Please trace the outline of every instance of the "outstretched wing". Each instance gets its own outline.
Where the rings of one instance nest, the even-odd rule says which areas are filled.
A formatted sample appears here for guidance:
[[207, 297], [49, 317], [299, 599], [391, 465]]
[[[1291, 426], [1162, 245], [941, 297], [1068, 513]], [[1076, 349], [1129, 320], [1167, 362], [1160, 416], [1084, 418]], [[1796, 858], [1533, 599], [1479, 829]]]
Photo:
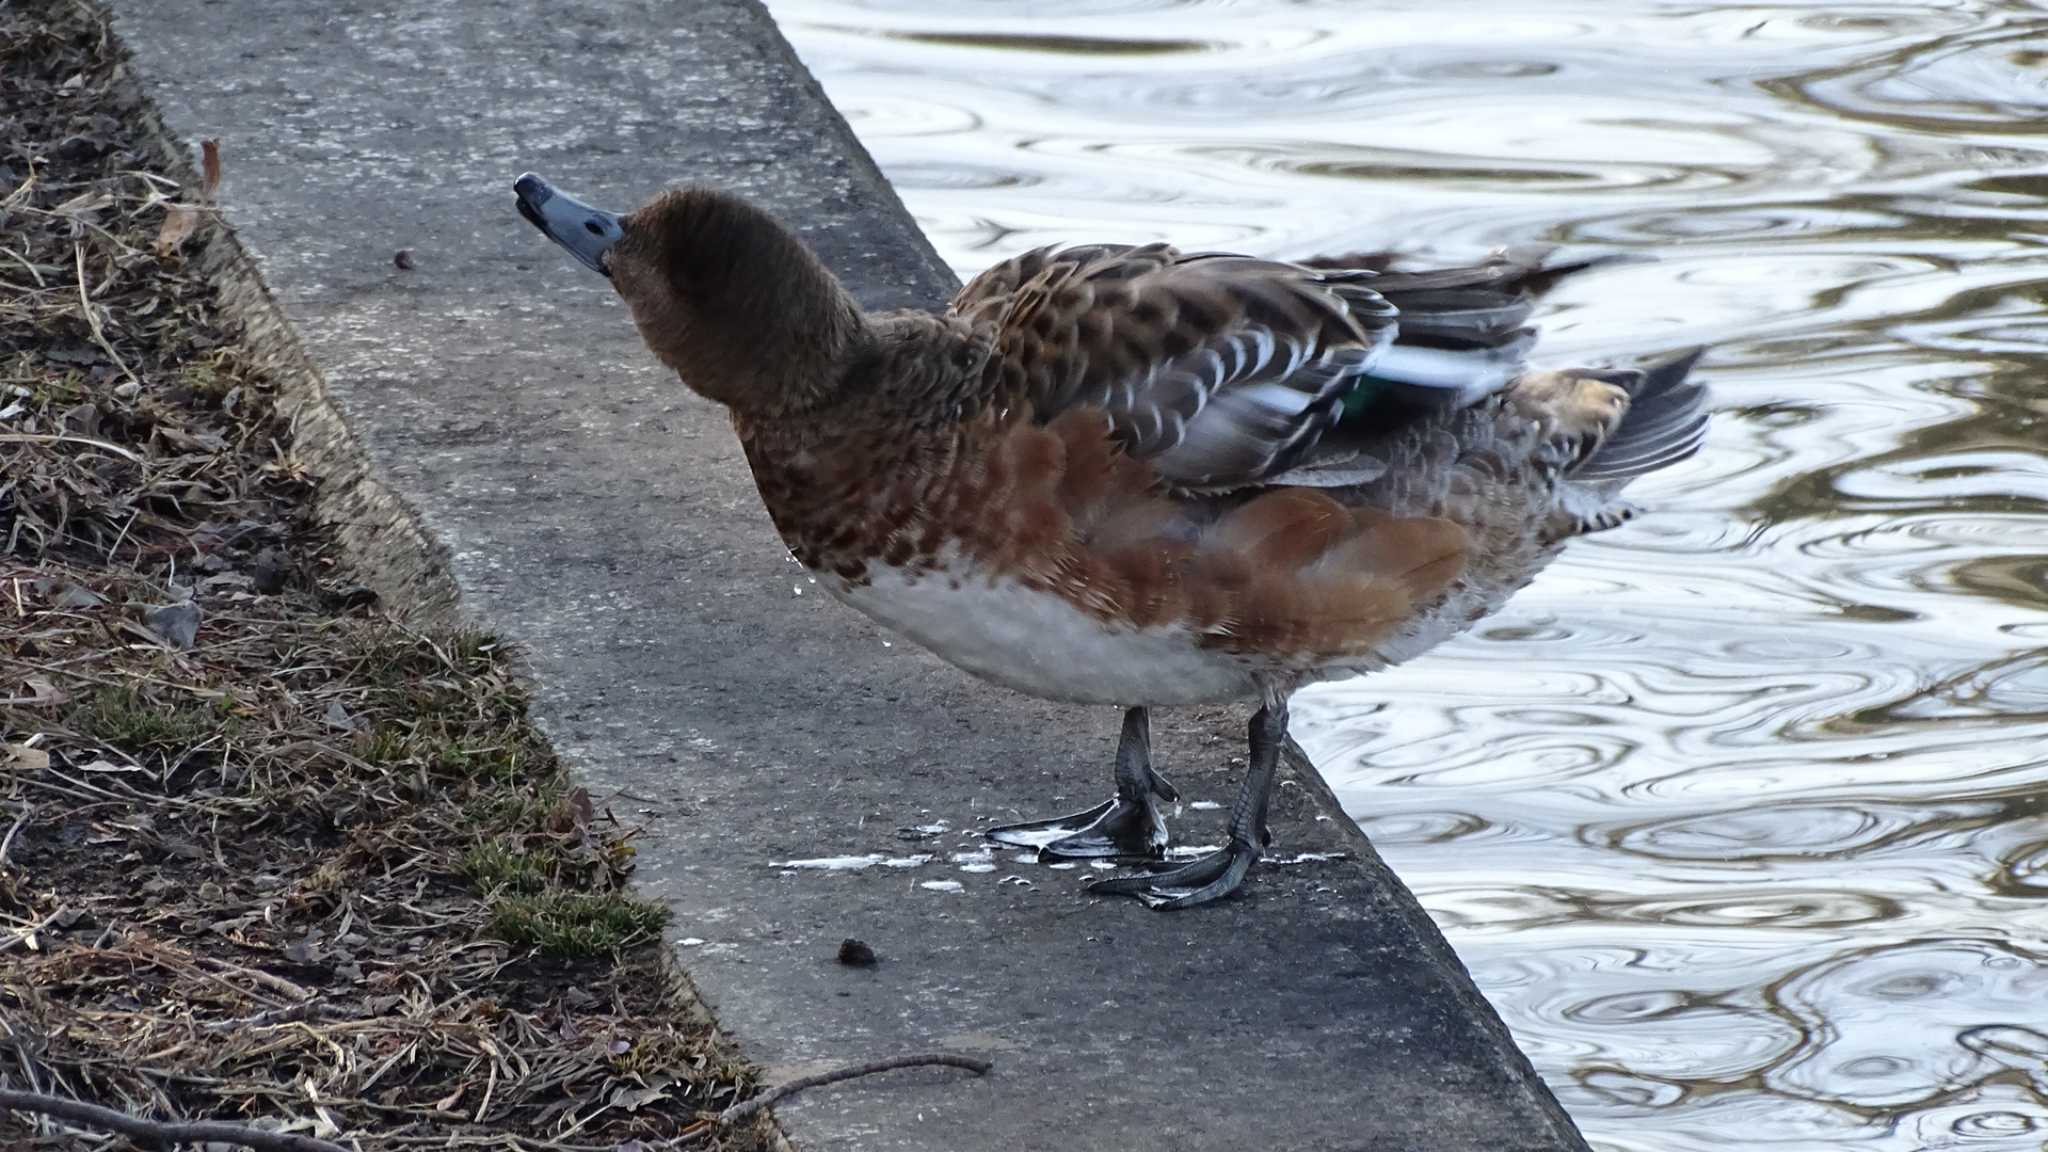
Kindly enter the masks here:
[[1372, 287], [1373, 272], [1358, 270], [1322, 270], [1234, 255], [1180, 253], [1167, 245], [1090, 247], [1030, 252], [988, 270], [962, 290], [951, 312], [993, 332], [992, 389], [1008, 402], [1028, 404], [1041, 422], [1077, 407], [1099, 409], [1125, 452], [1148, 461], [1167, 483], [1190, 488], [1243, 486], [1282, 472], [1307, 452], [1340, 414], [1346, 396], [1394, 341], [1396, 310]]

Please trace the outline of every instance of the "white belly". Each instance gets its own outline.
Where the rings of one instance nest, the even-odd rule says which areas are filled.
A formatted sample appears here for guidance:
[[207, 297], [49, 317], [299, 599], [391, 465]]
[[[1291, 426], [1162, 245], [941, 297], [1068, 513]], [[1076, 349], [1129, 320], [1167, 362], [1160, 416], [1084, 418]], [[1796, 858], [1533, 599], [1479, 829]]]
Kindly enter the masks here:
[[848, 604], [972, 674], [1025, 693], [1054, 700], [1134, 706], [1194, 704], [1242, 699], [1258, 692], [1248, 667], [1230, 654], [1198, 646], [1195, 634], [1182, 626], [1113, 629], [1052, 594], [1031, 590], [1014, 582], [969, 576], [957, 581], [942, 572], [924, 575], [912, 583], [898, 570], [874, 564], [867, 586], [848, 588], [835, 576], [820, 573], [820, 582]]

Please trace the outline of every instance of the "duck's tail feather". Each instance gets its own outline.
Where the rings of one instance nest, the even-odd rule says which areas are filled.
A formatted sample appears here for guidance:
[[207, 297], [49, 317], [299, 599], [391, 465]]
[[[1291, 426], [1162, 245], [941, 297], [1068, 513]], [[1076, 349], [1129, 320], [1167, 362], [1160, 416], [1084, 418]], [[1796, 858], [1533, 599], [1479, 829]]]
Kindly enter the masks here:
[[1397, 339], [1374, 358], [1362, 395], [1426, 407], [1467, 405], [1503, 387], [1519, 373], [1536, 336], [1527, 324], [1540, 298], [1565, 276], [1625, 258], [1606, 255], [1545, 265], [1553, 249], [1529, 247], [1505, 250], [1480, 263], [1463, 267], [1405, 270], [1391, 269], [1392, 257], [1384, 253], [1360, 253], [1307, 260], [1306, 265], [1328, 270], [1368, 270], [1373, 274], [1359, 282], [1398, 310]]
[[1381, 397], [1432, 406], [1443, 404], [1460, 408], [1500, 389], [1521, 371], [1528, 348], [1536, 340], [1533, 330], [1524, 329], [1498, 344], [1451, 348], [1397, 342], [1381, 350], [1372, 361], [1364, 384], [1377, 385]]
[[[1704, 441], [1708, 423], [1706, 387], [1687, 377], [1706, 349], [1696, 348], [1627, 376], [1639, 376], [1631, 390], [1631, 403], [1619, 427], [1593, 453], [1569, 472], [1572, 481], [1609, 486], [1668, 466], [1694, 455]], [[1614, 381], [1628, 386], [1624, 378]]]

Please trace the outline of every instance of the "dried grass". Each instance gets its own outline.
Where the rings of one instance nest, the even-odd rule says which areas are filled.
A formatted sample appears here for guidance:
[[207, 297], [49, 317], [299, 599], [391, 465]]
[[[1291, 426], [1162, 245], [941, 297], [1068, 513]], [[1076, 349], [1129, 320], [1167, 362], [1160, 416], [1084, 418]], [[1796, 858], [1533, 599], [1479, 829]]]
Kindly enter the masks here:
[[[216, 225], [199, 189], [186, 197], [135, 125], [139, 107], [100, 12], [69, 0], [0, 2], [0, 1086], [68, 1095], [146, 1116], [251, 1119], [372, 1149], [444, 1146], [603, 1148], [705, 1138], [710, 1116], [745, 1095], [751, 1076], [697, 1015], [660, 941], [661, 913], [626, 890], [633, 835], [571, 783], [525, 719], [525, 695], [503, 648], [484, 635], [420, 635], [383, 618], [309, 519], [310, 484], [273, 397], [203, 277], [185, 262]], [[0, 1113], [0, 1145], [22, 1149], [126, 1146], [17, 1114]], [[726, 1147], [753, 1147], [753, 1131], [719, 1137]]]

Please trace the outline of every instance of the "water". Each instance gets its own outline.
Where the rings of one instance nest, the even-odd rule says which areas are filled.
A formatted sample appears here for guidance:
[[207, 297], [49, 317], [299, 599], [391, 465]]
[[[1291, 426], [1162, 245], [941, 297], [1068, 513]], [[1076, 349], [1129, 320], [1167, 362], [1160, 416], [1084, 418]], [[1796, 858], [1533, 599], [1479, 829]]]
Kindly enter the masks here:
[[1733, 5], [1557, 0], [1449, 5], [1101, 0], [1063, 4], [777, 0], [775, 14], [960, 273], [1047, 241], [1160, 239], [1284, 256], [1389, 245], [1451, 259], [1537, 239], [1655, 252], [1659, 263], [1600, 271], [1560, 289], [1546, 324], [1545, 359], [1629, 358], [1705, 341], [1720, 414], [1704, 455], [1637, 487], [1655, 515], [1569, 549], [1566, 558], [1480, 630], [1401, 670], [1305, 696], [1295, 726], [1387, 858], [1423, 898], [1566, 1107], [1603, 1150], [2048, 1148], [2048, 805], [2048, 461], [2038, 420], [2048, 413], [2048, 18], [2015, 3]]

